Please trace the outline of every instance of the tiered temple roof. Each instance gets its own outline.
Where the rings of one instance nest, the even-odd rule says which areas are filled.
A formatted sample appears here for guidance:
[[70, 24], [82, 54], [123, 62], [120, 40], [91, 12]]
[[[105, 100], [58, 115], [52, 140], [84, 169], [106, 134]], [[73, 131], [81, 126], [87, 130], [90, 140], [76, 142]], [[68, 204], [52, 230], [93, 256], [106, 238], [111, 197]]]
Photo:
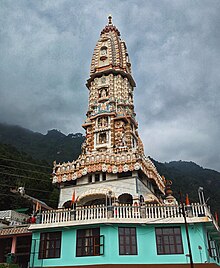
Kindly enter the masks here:
[[152, 182], [160, 193], [164, 195], [165, 183], [164, 179], [160, 176], [151, 160], [144, 155], [143, 145], [138, 133], [138, 124], [135, 117], [133, 97], [135, 82], [131, 74], [131, 66], [125, 42], [120, 37], [120, 33], [117, 28], [113, 25], [111, 16], [108, 17], [108, 24], [101, 32], [100, 37], [95, 47], [91, 62], [90, 77], [87, 82], [87, 86], [89, 90], [89, 102], [87, 116], [86, 120], [83, 126], [86, 132], [86, 139], [82, 147], [82, 152], [76, 161], [60, 164], [55, 163], [53, 173], [53, 183], [63, 183], [67, 181], [76, 180], [91, 173], [102, 172], [115, 174], [130, 171], [140, 171]]

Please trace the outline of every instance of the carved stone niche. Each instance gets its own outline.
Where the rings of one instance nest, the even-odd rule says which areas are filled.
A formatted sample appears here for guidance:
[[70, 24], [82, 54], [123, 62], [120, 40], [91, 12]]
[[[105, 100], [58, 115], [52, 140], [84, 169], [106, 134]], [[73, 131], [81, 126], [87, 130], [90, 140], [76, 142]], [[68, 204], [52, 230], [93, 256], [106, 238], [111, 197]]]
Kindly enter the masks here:
[[100, 132], [98, 138], [98, 144], [103, 144], [107, 143], [107, 133], [105, 132]]
[[103, 75], [101, 78], [101, 84], [106, 84], [106, 77]]
[[99, 100], [104, 100], [108, 99], [108, 89], [105, 87], [103, 87], [99, 89]]
[[106, 46], [102, 46], [100, 50], [100, 60], [104, 61], [105, 60], [107, 59], [107, 47]]
[[106, 60], [108, 55], [107, 51], [107, 47], [104, 45], [103, 45], [100, 50], [100, 59], [101, 61], [105, 61]]
[[103, 128], [108, 127], [108, 117], [101, 117], [99, 118], [98, 119], [98, 126], [99, 128]]

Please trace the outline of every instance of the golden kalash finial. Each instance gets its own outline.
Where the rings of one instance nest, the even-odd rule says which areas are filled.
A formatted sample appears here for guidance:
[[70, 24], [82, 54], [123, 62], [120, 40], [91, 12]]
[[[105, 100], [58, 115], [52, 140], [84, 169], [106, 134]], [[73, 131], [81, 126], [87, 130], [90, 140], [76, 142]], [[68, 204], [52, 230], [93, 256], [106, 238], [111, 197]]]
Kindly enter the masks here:
[[109, 14], [108, 19], [108, 25], [112, 25], [112, 16], [113, 15]]

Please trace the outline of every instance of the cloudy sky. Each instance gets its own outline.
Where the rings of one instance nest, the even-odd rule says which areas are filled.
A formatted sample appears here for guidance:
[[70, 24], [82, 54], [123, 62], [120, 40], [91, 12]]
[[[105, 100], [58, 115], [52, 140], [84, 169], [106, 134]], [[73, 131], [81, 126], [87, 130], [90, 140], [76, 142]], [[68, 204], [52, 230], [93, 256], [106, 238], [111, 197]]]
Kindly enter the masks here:
[[220, 0], [144, 0], [106, 1], [96, 0], [53, 0], [47, 1], [25, 0], [0, 0], [0, 122], [19, 125], [44, 134], [50, 129], [54, 128], [66, 133], [84, 132], [80, 125], [84, 122], [88, 103], [88, 92], [85, 86], [85, 82], [89, 77], [89, 70], [92, 53], [101, 30], [106, 25], [108, 14], [112, 14], [114, 23], [119, 29], [123, 38], [126, 42], [132, 64], [133, 75], [137, 85], [135, 93], [135, 108], [139, 125], [139, 131], [145, 146], [145, 153], [160, 161], [183, 160], [191, 160], [205, 167], [212, 168], [220, 171], [220, 23]]

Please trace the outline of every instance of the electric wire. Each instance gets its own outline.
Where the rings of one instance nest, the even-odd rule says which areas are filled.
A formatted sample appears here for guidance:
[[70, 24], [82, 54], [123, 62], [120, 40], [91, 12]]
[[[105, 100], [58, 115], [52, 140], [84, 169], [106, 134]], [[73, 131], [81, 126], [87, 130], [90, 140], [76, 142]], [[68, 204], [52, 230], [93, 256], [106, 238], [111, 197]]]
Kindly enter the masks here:
[[5, 165], [1, 165], [0, 163], [0, 167], [5, 167], [10, 169], [14, 169], [18, 170], [25, 171], [38, 174], [46, 175], [50, 175], [50, 173], [46, 173], [37, 171], [33, 171], [29, 169], [25, 169], [14, 167], [9, 166]]
[[21, 163], [21, 164], [25, 164], [35, 166], [44, 168], [51, 169], [51, 167], [47, 166], [46, 166], [35, 164], [28, 162], [15, 160], [7, 158], [0, 156], [0, 159], [7, 161]]
[[26, 178], [32, 180], [36, 180], [41, 181], [50, 182], [49, 178], [48, 180], [44, 179], [35, 178], [27, 176], [20, 175], [8, 173], [2, 172], [0, 170], [0, 174], [7, 175], [8, 176], [12, 176], [22, 178]]
[[[50, 193], [53, 191], [49, 191], [37, 189], [27, 188], [25, 186], [25, 190], [35, 191], [40, 192], [45, 192]], [[0, 184], [0, 186], [8, 187], [11, 188], [9, 187], [13, 188], [14, 187], [15, 188], [20, 186], [16, 185], [18, 186], [14, 185], [2, 184]]]
[[[0, 196], [8, 196], [16, 198], [19, 196], [16, 195], [8, 194], [4, 194], [0, 193]], [[42, 198], [39, 200], [44, 201], [50, 201], [53, 202], [51, 201], [55, 202], [53, 201], [58, 202], [58, 200], [54, 199], [42, 199]], [[35, 198], [37, 199], [37, 197], [32, 197]]]

